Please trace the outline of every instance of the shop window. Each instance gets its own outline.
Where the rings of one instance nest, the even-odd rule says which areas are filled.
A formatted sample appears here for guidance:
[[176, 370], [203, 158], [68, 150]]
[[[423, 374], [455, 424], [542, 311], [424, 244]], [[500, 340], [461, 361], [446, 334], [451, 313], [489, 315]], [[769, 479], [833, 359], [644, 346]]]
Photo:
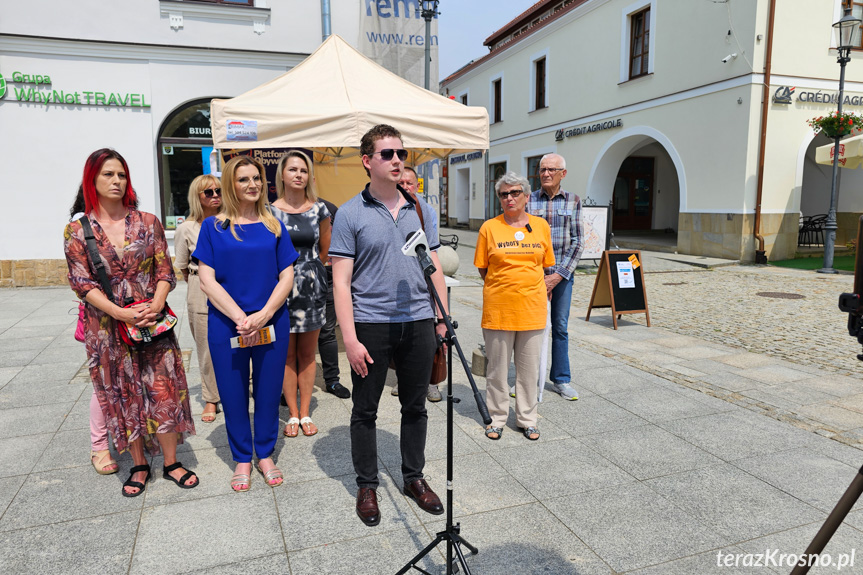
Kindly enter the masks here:
[[201, 174], [210, 173], [210, 157], [213, 147], [210, 124], [210, 99], [189, 103], [171, 113], [163, 123], [159, 132], [158, 147], [159, 178], [163, 226], [167, 229], [173, 229], [186, 218], [189, 209], [187, 197], [189, 185], [194, 178]]
[[502, 78], [498, 78], [492, 81], [492, 123], [497, 123], [502, 121]]
[[630, 53], [629, 78], [631, 79], [648, 74], [649, 54], [650, 12], [650, 7], [636, 13], [631, 16], [630, 35]]

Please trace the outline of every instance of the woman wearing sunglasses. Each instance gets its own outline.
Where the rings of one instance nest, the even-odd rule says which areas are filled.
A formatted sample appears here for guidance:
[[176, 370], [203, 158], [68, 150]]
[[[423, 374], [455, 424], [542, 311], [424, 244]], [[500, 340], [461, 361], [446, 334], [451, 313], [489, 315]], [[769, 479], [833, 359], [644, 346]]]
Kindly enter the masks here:
[[300, 429], [306, 437], [314, 435], [319, 431], [310, 417], [310, 406], [316, 373], [315, 356], [319, 332], [326, 319], [327, 275], [324, 263], [327, 259], [331, 236], [330, 214], [324, 203], [318, 200], [315, 187], [313, 162], [306, 154], [298, 150], [292, 150], [283, 156], [278, 163], [276, 175], [277, 200], [270, 206], [270, 212], [284, 224], [300, 256], [295, 264], [295, 281], [288, 302], [291, 318], [291, 336], [282, 390], [291, 415], [283, 431], [286, 437], [297, 437]]
[[214, 175], [206, 174], [195, 178], [189, 186], [188, 199], [190, 211], [188, 219], [177, 227], [175, 234], [175, 266], [182, 272], [184, 280], [188, 281], [187, 298], [187, 314], [192, 335], [196, 344], [202, 387], [202, 398], [205, 404], [201, 419], [206, 424], [214, 421], [219, 410], [219, 396], [209, 350], [207, 335], [207, 298], [200, 287], [197, 261], [191, 260], [190, 256], [195, 250], [202, 223], [205, 219], [219, 213], [222, 205], [220, 182]]
[[539, 358], [547, 315], [548, 295], [544, 280], [544, 269], [555, 264], [549, 224], [543, 219], [529, 214], [525, 211], [531, 189], [527, 179], [510, 172], [496, 181], [495, 188], [503, 213], [483, 224], [479, 232], [475, 254], [474, 263], [484, 281], [482, 326], [488, 360], [486, 396], [488, 410], [492, 420], [485, 433], [489, 439], [500, 440], [509, 412], [508, 366], [513, 355], [516, 372], [515, 401], [516, 424], [529, 440], [537, 440], [540, 435], [537, 425], [537, 409]]

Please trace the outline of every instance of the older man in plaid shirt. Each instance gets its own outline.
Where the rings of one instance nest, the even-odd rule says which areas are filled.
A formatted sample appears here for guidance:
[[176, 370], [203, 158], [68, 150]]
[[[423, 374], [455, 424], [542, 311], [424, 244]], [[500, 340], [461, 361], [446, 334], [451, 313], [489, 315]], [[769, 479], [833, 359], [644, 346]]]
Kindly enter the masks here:
[[583, 249], [583, 235], [581, 213], [581, 202], [579, 196], [561, 189], [561, 182], [567, 173], [564, 158], [557, 154], [547, 154], [541, 158], [539, 170], [541, 189], [532, 192], [529, 204], [529, 213], [546, 219], [550, 226], [556, 265], [545, 270], [546, 288], [550, 294], [551, 310], [552, 359], [549, 377], [555, 391], [568, 400], [578, 400], [578, 395], [572, 386], [568, 352], [568, 323], [572, 291], [572, 275], [576, 268]]

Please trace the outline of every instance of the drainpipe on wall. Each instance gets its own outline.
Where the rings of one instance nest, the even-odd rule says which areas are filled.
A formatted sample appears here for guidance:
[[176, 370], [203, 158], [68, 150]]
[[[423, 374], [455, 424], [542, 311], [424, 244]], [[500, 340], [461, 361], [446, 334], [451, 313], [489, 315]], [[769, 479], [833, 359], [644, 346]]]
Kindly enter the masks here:
[[769, 90], [770, 86], [775, 5], [775, 0], [768, 0], [769, 6], [764, 82], [761, 121], [757, 191], [754, 226], [754, 236], [758, 243], [756, 250], [756, 256], [755, 260], [757, 264], [767, 264], [764, 238], [761, 234], [761, 216], [764, 174], [764, 162], [766, 146], [767, 123], [770, 100]]
[[331, 25], [330, 2], [329, 0], [321, 0], [321, 7], [322, 29], [322, 41], [325, 41], [331, 34]]

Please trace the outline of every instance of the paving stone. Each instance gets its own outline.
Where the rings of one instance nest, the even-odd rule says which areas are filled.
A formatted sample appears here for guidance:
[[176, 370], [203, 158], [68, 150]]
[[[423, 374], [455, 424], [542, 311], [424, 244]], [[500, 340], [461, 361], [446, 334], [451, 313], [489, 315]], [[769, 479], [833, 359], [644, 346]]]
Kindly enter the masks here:
[[5, 351], [0, 357], [0, 368], [4, 368], [20, 366], [27, 366], [42, 350], [29, 348], [31, 349], [25, 349], [13, 351]]
[[61, 403], [66, 404], [77, 401], [83, 392], [93, 388], [84, 384], [66, 384], [47, 386], [27, 386], [20, 390], [18, 385], [11, 384], [0, 391], [0, 410], [5, 409]]
[[625, 471], [640, 480], [721, 463], [719, 459], [657, 426], [649, 425], [618, 431], [611, 431], [582, 438], [582, 442]]
[[351, 539], [389, 531], [399, 531], [407, 527], [423, 531], [412, 503], [400, 493], [401, 479], [395, 480], [387, 473], [379, 473], [380, 485], [377, 491], [381, 516], [380, 524], [373, 528], [366, 527], [355, 514], [357, 488], [354, 475], [319, 479], [272, 489], [283, 526], [284, 546], [289, 553], [306, 548], [333, 544], [346, 539]]
[[691, 575], [695, 574], [704, 575], [751, 575], [752, 567], [719, 565], [718, 554], [742, 554], [740, 547], [732, 546], [718, 551], [711, 551], [633, 571], [627, 573], [627, 575]]
[[4, 342], [2, 347], [4, 354], [15, 351], [30, 350], [44, 350], [54, 339], [54, 335], [45, 336], [37, 337], [14, 339]]
[[633, 483], [591, 492], [590, 498], [579, 495], [551, 500], [545, 503], [546, 507], [582, 541], [616, 571], [623, 572], [640, 568], [702, 552], [733, 542], [718, 534], [712, 527], [701, 522], [641, 483]]
[[90, 466], [36, 473], [31, 473], [0, 521], [0, 532], [101, 516], [107, 514], [141, 509], [145, 497], [127, 498], [121, 496], [121, 484], [128, 476], [129, 467], [122, 465], [119, 474], [107, 476], [98, 476]]
[[663, 428], [706, 451], [727, 461], [757, 455], [774, 453], [805, 445], [814, 440], [811, 434], [747, 411], [734, 411], [725, 413], [702, 416], [668, 422], [658, 424]]
[[545, 419], [553, 422], [574, 437], [578, 438], [611, 430], [616, 430], [647, 425], [648, 421], [630, 412], [599, 396], [592, 396], [572, 402], [543, 405], [540, 409]]
[[16, 476], [6, 477], [0, 478], [0, 517], [2, 517], [6, 510], [9, 504], [14, 498], [18, 492], [22, 484], [26, 481], [27, 477], [26, 475], [18, 475]]
[[8, 385], [13, 386], [51, 386], [61, 383], [67, 383], [74, 378], [81, 368], [83, 363], [77, 361], [70, 362], [39, 364], [40, 365], [33, 364], [23, 367], [19, 373], [10, 381]]
[[[650, 488], [714, 529], [734, 541], [740, 541], [825, 519], [827, 515], [777, 488], [729, 464], [721, 464], [654, 479], [645, 482]], [[795, 453], [784, 453], [786, 457], [793, 458]]]
[[0, 410], [0, 437], [16, 437], [57, 431], [73, 404], [68, 403], [5, 409]]
[[[278, 514], [273, 504], [273, 498], [271, 489], [253, 489], [246, 493], [234, 493], [191, 501], [186, 501], [144, 508], [142, 514], [129, 574], [147, 574], [163, 572], [165, 565], [165, 550], [178, 544], [178, 534], [182, 534], [182, 553], [171, 553], [171, 571], [181, 572], [238, 562], [284, 551]], [[230, 516], [231, 521], [216, 520]]]
[[[584, 544], [572, 535], [568, 528], [544, 507], [538, 504], [527, 504], [496, 511], [474, 514], [459, 520], [461, 526], [460, 535], [480, 551], [478, 555], [471, 555], [468, 549], [463, 548], [468, 566], [473, 573], [532, 573], [595, 575], [611, 575], [612, 571], [606, 563]], [[518, 526], [518, 541], [502, 542], [499, 533], [513, 530], [513, 526]], [[426, 526], [432, 534], [443, 531], [447, 525], [442, 521], [437, 521]], [[438, 549], [445, 553], [446, 545], [442, 543]], [[444, 563], [437, 560], [438, 569], [443, 569]]]
[[[832, 428], [843, 431], [863, 427], [863, 413], [849, 410], [836, 405], [813, 404], [802, 407], [798, 410], [802, 415], [810, 417], [826, 424]], [[838, 403], [833, 400], [833, 404]]]
[[111, 514], [8, 532], [0, 533], [0, 572], [18, 575], [56, 573], [92, 574], [123, 573], [128, 570], [130, 556], [134, 546], [140, 511]]
[[4, 367], [0, 368], [0, 390], [12, 379], [19, 373], [23, 366], [16, 366], [14, 367]]
[[810, 376], [807, 373], [790, 367], [782, 366], [766, 366], [762, 367], [746, 368], [739, 373], [747, 378], [769, 384], [774, 384], [806, 379]]
[[4, 438], [0, 439], [0, 477], [23, 475], [30, 473], [38, 460], [54, 437], [53, 433], [43, 433], [43, 434]]
[[579, 380], [579, 386], [600, 395], [627, 391], [636, 393], [650, 388], [651, 384], [645, 379], [635, 374], [616, 366], [597, 368], [582, 371]]
[[[420, 526], [413, 528], [400, 527], [394, 530], [382, 531], [379, 527], [367, 528], [356, 519], [357, 525], [354, 529], [352, 538], [347, 539], [343, 538], [334, 543], [307, 548], [290, 553], [290, 563], [293, 574], [325, 573], [329, 575], [355, 575], [359, 572], [380, 575], [395, 573], [416, 555], [433, 539], [433, 535]], [[440, 566], [444, 564], [444, 559], [440, 552], [435, 550], [418, 564], [428, 572], [442, 573], [441, 567], [435, 568], [436, 564]], [[310, 539], [309, 543], [317, 543]]]
[[[269, 575], [292, 575], [288, 558], [285, 553], [277, 553], [279, 554], [270, 555], [253, 559], [248, 559], [241, 562], [209, 567], [199, 570], [190, 571], [189, 574], [224, 575], [235, 575], [238, 573], [259, 573]], [[320, 565], [318, 573], [323, 572]]]
[[[534, 496], [540, 500], [545, 500], [635, 481], [634, 477], [602, 456], [599, 452], [574, 439], [567, 439], [558, 441], [525, 445], [510, 448], [490, 453], [494, 460]], [[459, 479], [458, 486], [463, 483]]]
[[666, 389], [655, 389], [646, 393], [634, 394], [626, 392], [606, 395], [604, 398], [650, 422], [665, 421], [713, 413], [717, 411], [706, 404]]
[[828, 513], [833, 509], [856, 475], [859, 467], [847, 465], [818, 452], [817, 448], [803, 448], [785, 452], [734, 461], [734, 465], [777, 488], [816, 508]]
[[[823, 526], [823, 521], [817, 521], [804, 526], [782, 531], [763, 537], [741, 542], [736, 545], [746, 553], [772, 555], [773, 560], [780, 565], [774, 565], [765, 561], [770, 572], [786, 575], [792, 570], [787, 557], [784, 563], [780, 563], [782, 554], [788, 556], [793, 555], [798, 557], [803, 554], [818, 531]], [[854, 573], [859, 570], [860, 561], [859, 550], [863, 548], [863, 533], [847, 525], [841, 525], [827, 544], [822, 553], [830, 555], [835, 562], [840, 561], [840, 555], [847, 554], [845, 561], [850, 560], [850, 553], [855, 552], [855, 568], [846, 565], [846, 570], [838, 571], [835, 566], [827, 567], [814, 567], [808, 572], [814, 575], [824, 575], [828, 573]]]

